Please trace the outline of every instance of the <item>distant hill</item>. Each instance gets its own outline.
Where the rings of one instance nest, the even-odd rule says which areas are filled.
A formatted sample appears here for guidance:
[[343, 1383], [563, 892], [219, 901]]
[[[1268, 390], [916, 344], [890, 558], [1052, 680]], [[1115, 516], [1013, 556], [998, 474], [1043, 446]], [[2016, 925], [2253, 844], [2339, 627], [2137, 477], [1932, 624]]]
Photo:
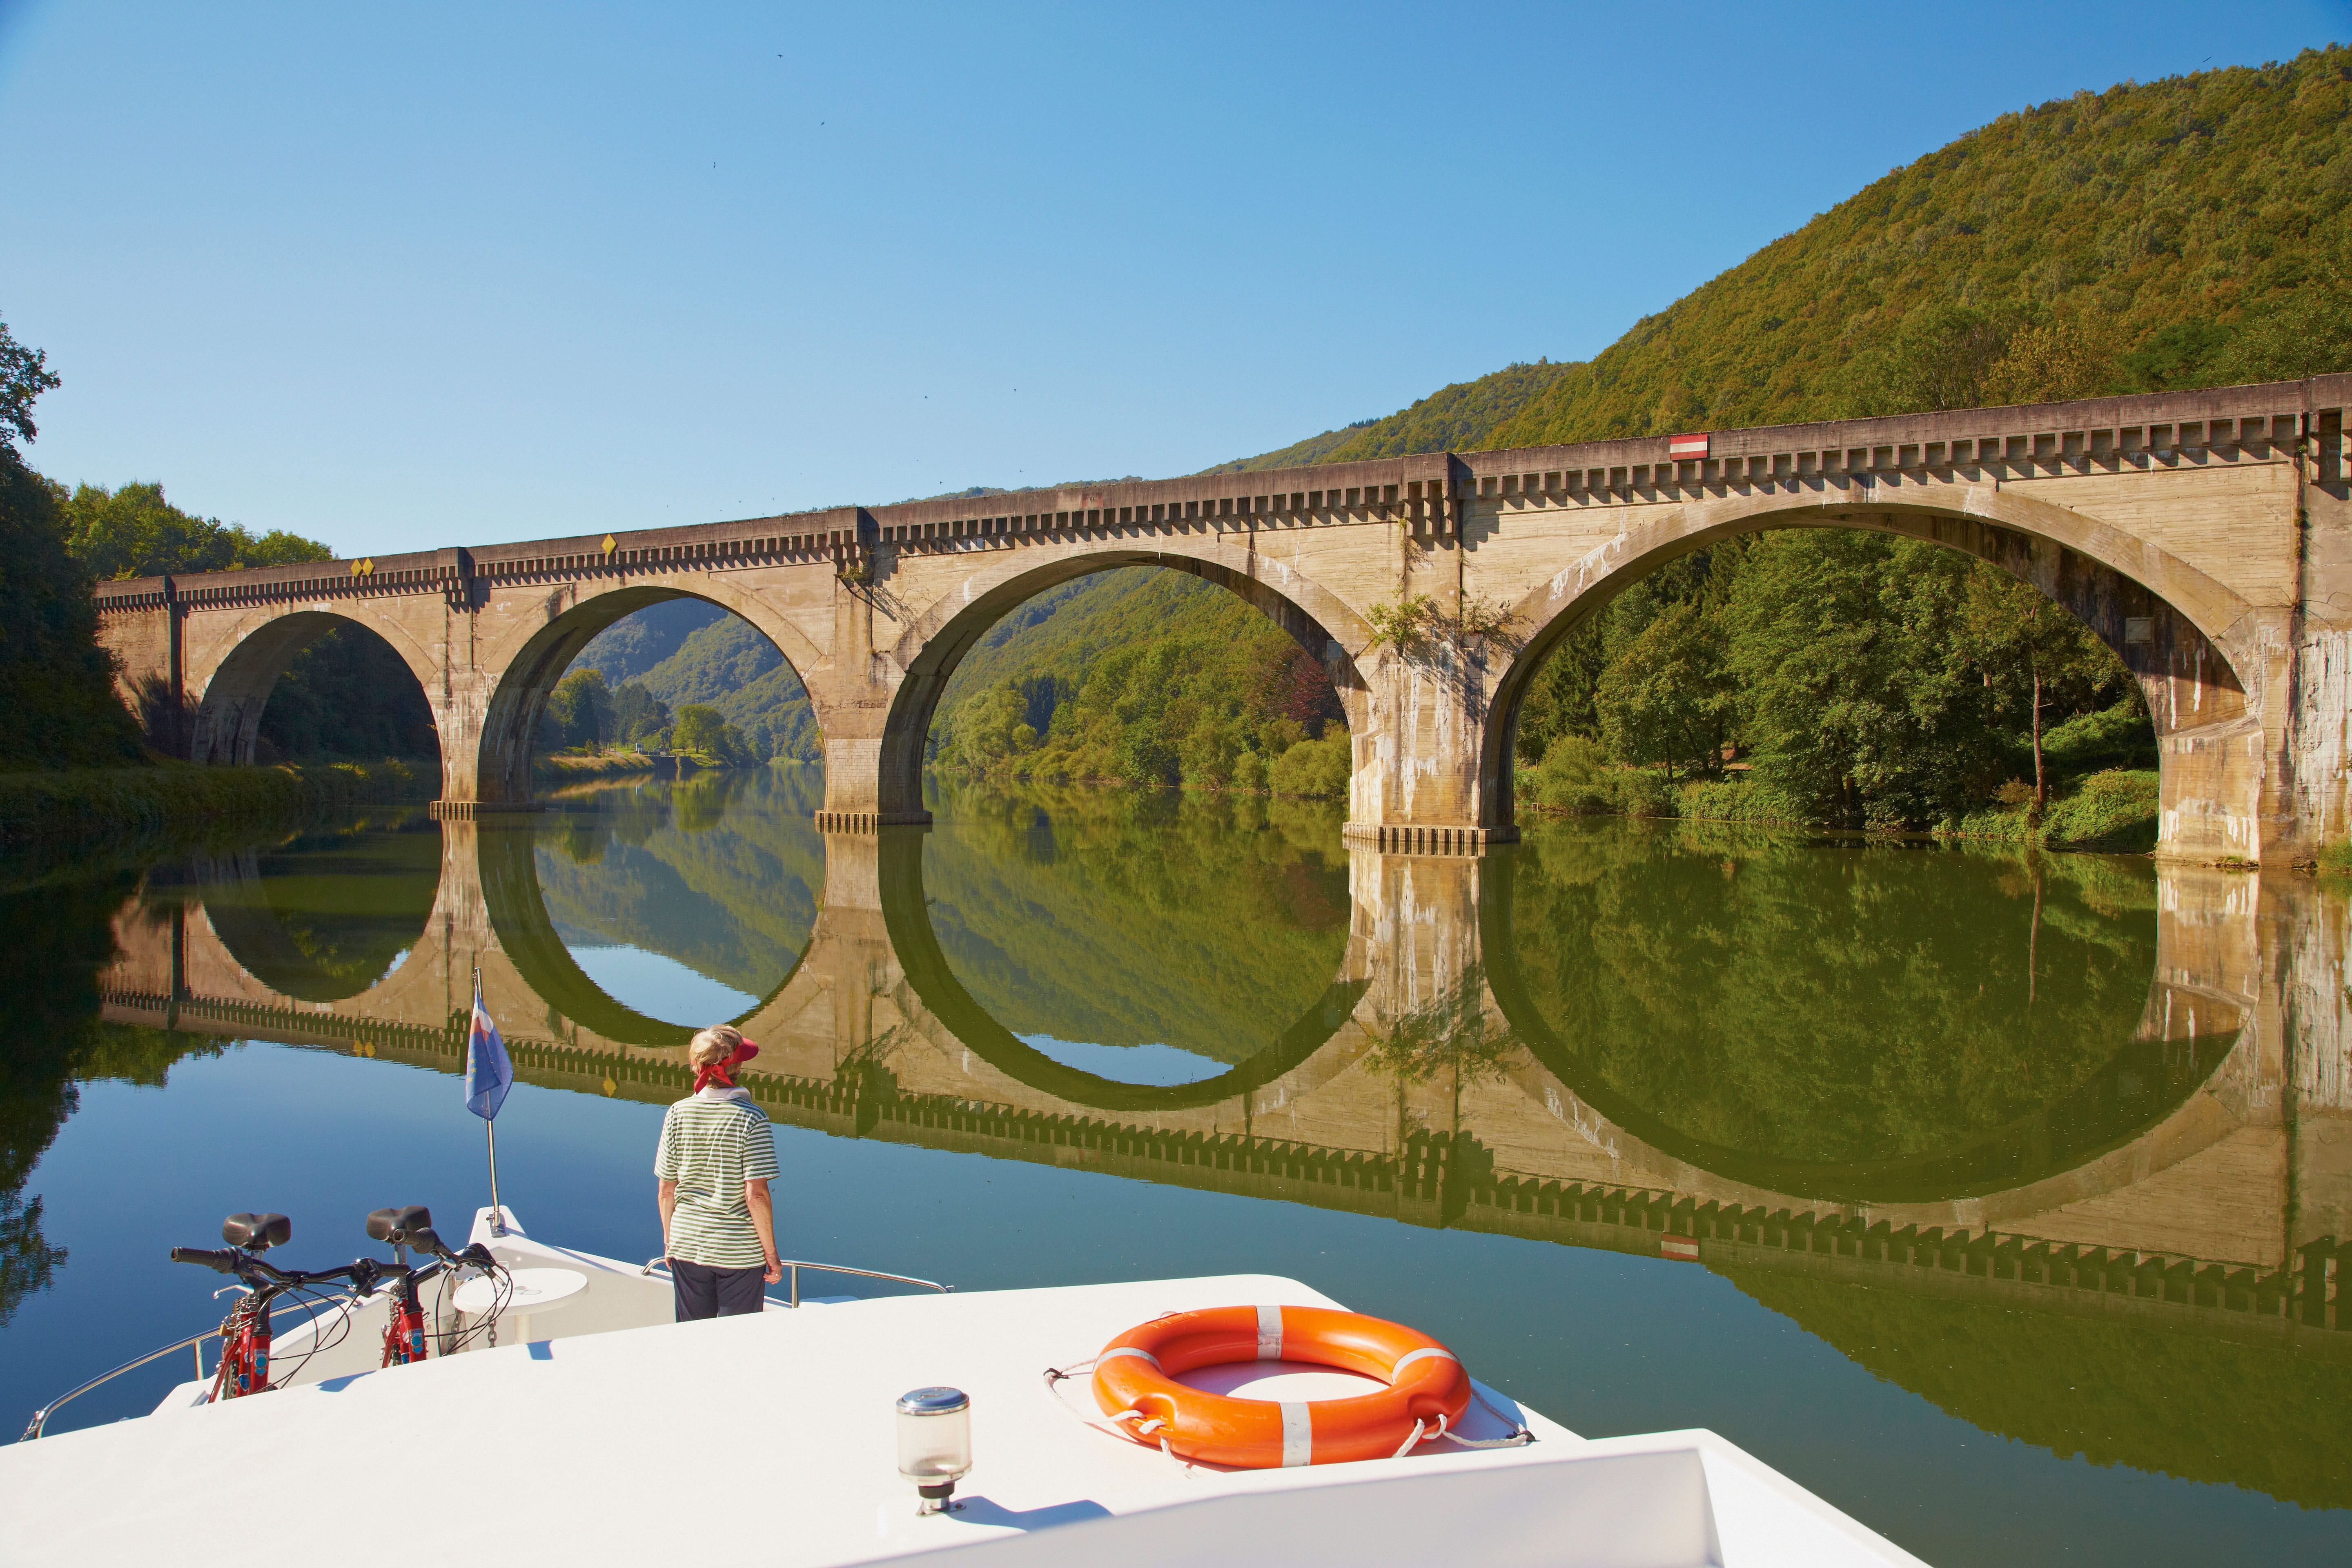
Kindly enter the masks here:
[[[2007, 114], [1889, 174], [1633, 328], [1590, 363], [1519, 364], [1443, 390], [1402, 411], [1207, 470], [1216, 472], [1833, 418], [1937, 399], [1887, 397], [1888, 359], [1937, 311], [1979, 311], [1996, 327], [2063, 319], [2084, 323], [2098, 340], [2101, 393], [2221, 384], [2352, 367], [2342, 340], [2310, 345], [2324, 364], [2279, 364], [2268, 332], [2314, 275], [2344, 268], [2347, 205], [2352, 205], [2352, 47], [2309, 50], [2290, 63], [2129, 83]], [[1961, 378], [1948, 406], [1986, 389]]]
[[1261, 455], [1221, 464], [1203, 471], [1211, 473], [1255, 471], [1341, 461], [1363, 460], [1434, 451], [1474, 449], [1488, 445], [1490, 435], [1561, 382], [1589, 369], [1580, 363], [1517, 363], [1474, 381], [1450, 385], [1385, 418], [1366, 420]]
[[808, 762], [822, 758], [822, 743], [802, 681], [762, 634], [716, 605], [695, 599], [676, 599], [628, 616], [599, 635], [573, 659], [572, 668], [598, 668], [612, 688], [635, 681], [674, 710], [690, 702], [711, 706], [755, 742], [761, 731], [770, 738], [760, 749], [772, 755]]

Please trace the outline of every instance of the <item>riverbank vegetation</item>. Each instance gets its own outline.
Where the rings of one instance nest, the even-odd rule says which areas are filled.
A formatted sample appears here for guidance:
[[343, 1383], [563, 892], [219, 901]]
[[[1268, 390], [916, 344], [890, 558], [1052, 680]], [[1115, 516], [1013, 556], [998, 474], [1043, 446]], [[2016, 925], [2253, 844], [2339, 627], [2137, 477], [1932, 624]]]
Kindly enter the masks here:
[[1226, 590], [1182, 574], [1153, 568], [1128, 568], [1083, 578], [1028, 603], [991, 630], [950, 679], [930, 736], [931, 760], [948, 772], [967, 777], [1053, 783], [1107, 781], [1315, 797], [1344, 795], [1350, 768], [1345, 719], [1327, 671], [1271, 621]]
[[814, 762], [822, 758], [822, 740], [800, 679], [768, 639], [747, 622], [712, 603], [678, 598], [625, 616], [593, 639], [575, 659], [551, 702], [547, 744], [673, 748], [672, 728], [692, 706], [707, 709], [735, 735], [729, 753], [757, 762]]
[[1517, 731], [1522, 802], [1558, 812], [1748, 820], [1888, 830], [1937, 830], [2034, 842], [2152, 847], [2155, 816], [2154, 736], [2138, 688], [2112, 651], [2040, 593], [1959, 552], [1913, 541], [1847, 531], [1790, 531], [1725, 542], [1652, 574], [1567, 637], [1530, 685]]
[[95, 852], [130, 860], [152, 859], [193, 834], [290, 828], [326, 814], [371, 805], [425, 802], [439, 793], [436, 768], [394, 758], [377, 762], [242, 767], [207, 766], [166, 761], [131, 766], [0, 773], [0, 847], [16, 877], [39, 876], [48, 868], [82, 862]]

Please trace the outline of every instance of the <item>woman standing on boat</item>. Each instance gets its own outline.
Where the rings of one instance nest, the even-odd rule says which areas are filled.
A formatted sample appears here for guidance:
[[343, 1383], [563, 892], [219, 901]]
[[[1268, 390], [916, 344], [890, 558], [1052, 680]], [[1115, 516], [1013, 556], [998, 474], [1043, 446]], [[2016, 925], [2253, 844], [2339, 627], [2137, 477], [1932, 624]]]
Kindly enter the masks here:
[[677, 1321], [761, 1311], [763, 1284], [781, 1280], [782, 1267], [774, 1240], [771, 1182], [779, 1174], [769, 1118], [734, 1081], [730, 1071], [757, 1054], [758, 1047], [728, 1026], [698, 1031], [689, 1045], [689, 1060], [697, 1069], [694, 1092], [671, 1106], [665, 1115], [655, 1170], [667, 1259], [673, 1275]]

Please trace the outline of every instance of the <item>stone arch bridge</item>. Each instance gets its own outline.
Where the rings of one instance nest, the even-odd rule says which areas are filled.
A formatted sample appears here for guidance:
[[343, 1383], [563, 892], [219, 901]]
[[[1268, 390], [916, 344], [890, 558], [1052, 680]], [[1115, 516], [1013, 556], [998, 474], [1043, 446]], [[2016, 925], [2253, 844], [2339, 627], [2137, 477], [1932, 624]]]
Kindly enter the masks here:
[[[296, 650], [342, 621], [366, 626], [396, 649], [425, 689], [442, 741], [444, 816], [530, 804], [531, 744], [552, 685], [588, 639], [622, 615], [669, 597], [698, 596], [736, 612], [765, 634], [804, 681], [825, 741], [824, 826], [862, 830], [923, 820], [919, 772], [927, 730], [947, 676], [1000, 615], [1053, 584], [1122, 563], [1156, 563], [1223, 584], [1261, 607], [1326, 665], [1341, 697], [1354, 741], [1349, 834], [1390, 847], [1454, 848], [1513, 836], [1511, 742], [1521, 693], [1543, 657], [1572, 626], [1646, 570], [1727, 533], [1788, 526], [1863, 527], [1930, 540], [1996, 563], [2066, 605], [2119, 654], [2147, 692], [2162, 749], [2160, 853], [2181, 858], [2301, 859], [2347, 830], [2347, 726], [2352, 700], [2352, 526], [2341, 436], [2352, 374], [2258, 386], [1017, 492], [235, 573], [107, 583], [98, 591], [103, 638], [121, 660], [123, 688], [157, 745], [204, 762], [249, 761], [268, 691]], [[1374, 611], [1424, 594], [1448, 622], [1436, 637], [1405, 651], [1375, 639]]]

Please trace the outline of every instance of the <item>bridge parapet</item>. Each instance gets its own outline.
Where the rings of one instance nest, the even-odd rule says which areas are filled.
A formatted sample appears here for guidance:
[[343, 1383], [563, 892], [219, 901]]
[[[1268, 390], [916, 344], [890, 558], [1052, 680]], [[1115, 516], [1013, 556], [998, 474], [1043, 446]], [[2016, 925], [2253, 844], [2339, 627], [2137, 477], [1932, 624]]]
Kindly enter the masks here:
[[[2255, 386], [1039, 489], [100, 585], [101, 627], [152, 740], [204, 761], [249, 761], [268, 689], [301, 645], [346, 620], [381, 634], [417, 674], [442, 737], [446, 797], [499, 805], [530, 798], [530, 753], [553, 682], [602, 626], [665, 597], [701, 596], [745, 616], [772, 640], [806, 685], [828, 750], [827, 820], [861, 828], [920, 820], [923, 742], [944, 681], [999, 615], [1053, 584], [1120, 564], [1159, 564], [1223, 583], [1273, 615], [1332, 674], [1355, 739], [1350, 826], [1373, 842], [1444, 851], [1508, 838], [1514, 827], [1512, 733], [1527, 681], [1557, 639], [1657, 563], [1727, 534], [1784, 526], [1842, 526], [1900, 532], [1978, 554], [2052, 594], [2113, 646], [2147, 689], [2163, 742], [2165, 854], [2291, 861], [2352, 830], [2352, 505], [2347, 505], [2342, 426], [2352, 375]], [[1417, 652], [1381, 645], [1375, 612], [1425, 595], [1456, 629]]]

